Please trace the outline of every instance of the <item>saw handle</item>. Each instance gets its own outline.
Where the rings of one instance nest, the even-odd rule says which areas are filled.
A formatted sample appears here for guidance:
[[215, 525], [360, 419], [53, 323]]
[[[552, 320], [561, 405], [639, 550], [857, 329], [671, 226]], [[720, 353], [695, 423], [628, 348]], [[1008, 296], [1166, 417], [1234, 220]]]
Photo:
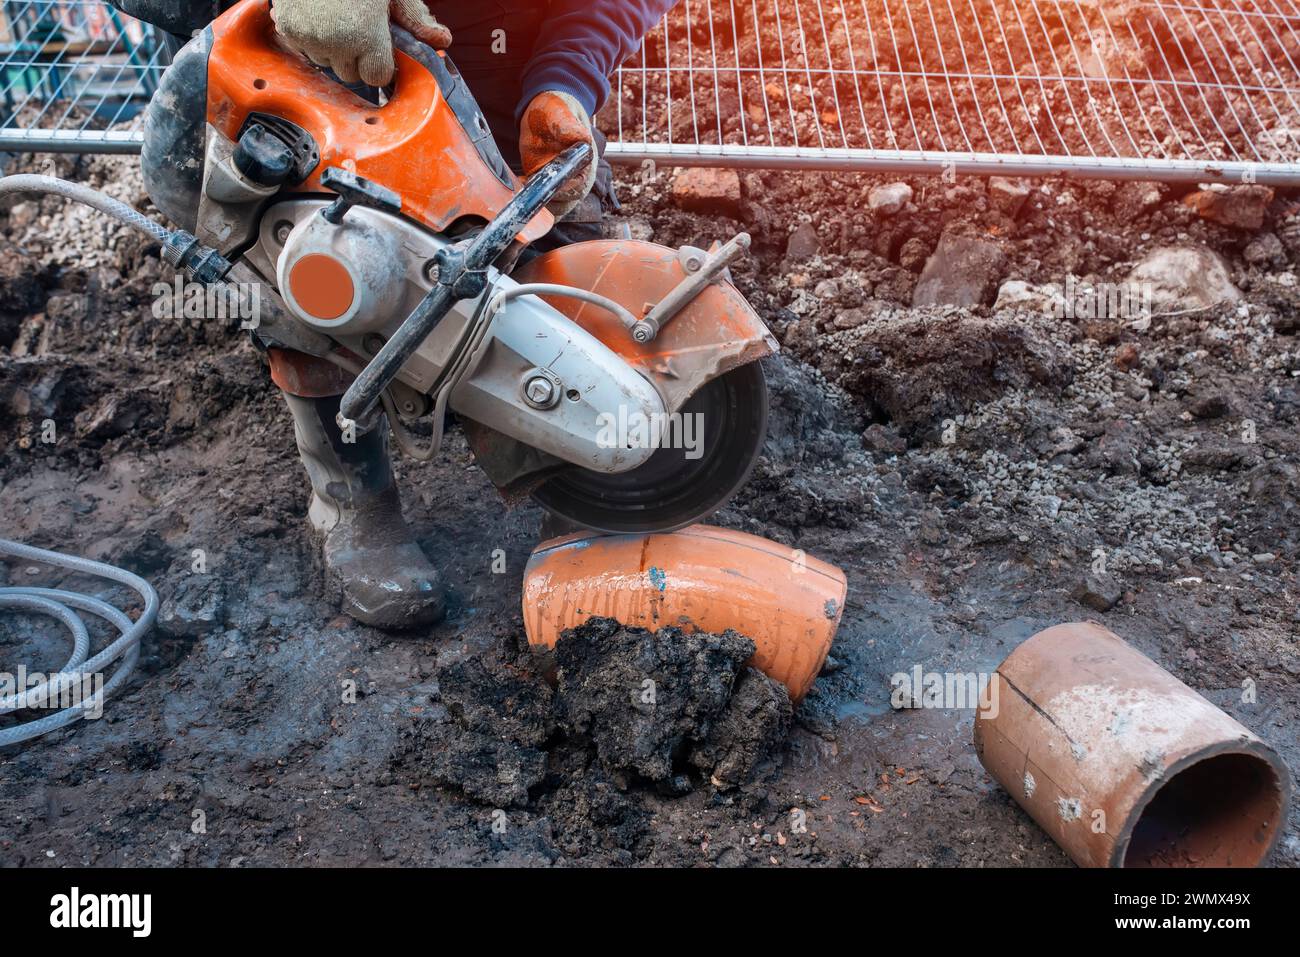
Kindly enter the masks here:
[[438, 255], [438, 280], [393, 335], [357, 376], [341, 399], [338, 420], [340, 427], [346, 429], [366, 416], [406, 362], [458, 301], [479, 297], [487, 286], [486, 270], [507, 250], [522, 228], [542, 210], [563, 184], [590, 160], [592, 149], [589, 143], [580, 143], [569, 147], [530, 177], [496, 217], [464, 247], [446, 247]]

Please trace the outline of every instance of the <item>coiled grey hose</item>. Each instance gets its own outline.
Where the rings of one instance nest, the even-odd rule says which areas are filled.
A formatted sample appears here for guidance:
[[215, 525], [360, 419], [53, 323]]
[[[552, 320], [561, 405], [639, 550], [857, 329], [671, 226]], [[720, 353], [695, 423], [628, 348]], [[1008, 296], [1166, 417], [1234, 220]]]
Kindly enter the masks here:
[[16, 174], [0, 177], [0, 199], [12, 193], [39, 193], [62, 196], [90, 206], [148, 235], [160, 243], [165, 243], [171, 231], [123, 203], [102, 192], [82, 184], [40, 174]]
[[[120, 659], [112, 676], [92, 699], [67, 707], [47, 717], [0, 729], [0, 747], [31, 739], [67, 725], [103, 707], [103, 700], [126, 681], [138, 660], [141, 638], [154, 624], [160, 607], [157, 593], [147, 581], [123, 569], [99, 562], [0, 539], [0, 555], [41, 562], [81, 573], [106, 578], [134, 589], [143, 599], [146, 607], [134, 623], [126, 614], [101, 599], [68, 590], [33, 587], [0, 587], [0, 608], [12, 608], [49, 615], [65, 625], [73, 638], [73, 652], [60, 671], [31, 689], [17, 689], [16, 693], [0, 699], [0, 714], [23, 708], [30, 699], [57, 698], [61, 688], [102, 672], [107, 666]], [[89, 636], [84, 623], [74, 608], [104, 618], [119, 630], [119, 637], [89, 659]]]
[[[32, 688], [23, 688], [0, 700], [0, 714], [21, 709], [31, 700], [59, 700], [61, 689], [95, 675], [120, 658], [117, 668], [94, 698], [45, 717], [0, 730], [0, 747], [26, 741], [70, 724], [103, 705], [103, 700], [126, 681], [138, 660], [140, 641], [156, 620], [159, 604], [155, 589], [142, 578], [114, 566], [0, 539], [0, 555], [11, 555], [117, 581], [137, 591], [145, 601], [145, 609], [135, 623], [120, 610], [97, 598], [66, 590], [31, 587], [0, 587], [0, 608], [12, 608], [49, 615], [65, 625], [73, 637], [73, 651], [60, 671]], [[0, 198], [17, 193], [54, 194], [83, 203], [165, 244], [171, 231], [109, 195], [79, 183], [39, 174], [18, 174], [0, 177]], [[75, 608], [107, 620], [119, 630], [119, 637], [89, 660], [89, 634]]]

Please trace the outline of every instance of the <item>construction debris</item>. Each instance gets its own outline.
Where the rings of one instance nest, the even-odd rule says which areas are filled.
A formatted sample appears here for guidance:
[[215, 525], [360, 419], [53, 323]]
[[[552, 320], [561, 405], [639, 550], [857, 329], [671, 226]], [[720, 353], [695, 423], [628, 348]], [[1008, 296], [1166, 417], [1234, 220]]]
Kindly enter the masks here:
[[884, 216], [891, 216], [901, 212], [911, 199], [913, 194], [910, 186], [905, 183], [891, 183], [871, 189], [868, 195], [868, 205], [870, 209]]
[[801, 700], [819, 674], [843, 611], [848, 583], [840, 570], [810, 555], [755, 536], [699, 524], [670, 534], [612, 536], [583, 532], [543, 542], [533, 552], [525, 572], [522, 602], [529, 643], [544, 648], [555, 646], [561, 635], [593, 616], [604, 616], [632, 625], [652, 627], [662, 622], [709, 633], [741, 632], [753, 638], [752, 665], [786, 686], [793, 701]]
[[1212, 251], [1203, 247], [1178, 246], [1157, 248], [1148, 253], [1132, 270], [1127, 279], [1148, 297], [1151, 310], [1158, 312], [1178, 312], [1204, 309], [1228, 302], [1235, 302], [1241, 298], [1222, 259]]

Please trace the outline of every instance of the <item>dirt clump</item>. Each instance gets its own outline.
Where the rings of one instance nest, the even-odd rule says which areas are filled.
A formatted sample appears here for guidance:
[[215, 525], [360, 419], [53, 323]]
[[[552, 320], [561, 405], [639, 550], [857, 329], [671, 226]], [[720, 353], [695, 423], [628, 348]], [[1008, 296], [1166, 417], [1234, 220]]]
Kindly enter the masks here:
[[822, 336], [819, 369], [848, 393], [866, 399], [879, 419], [889, 421], [906, 430], [928, 426], [1002, 394], [1010, 388], [1044, 387], [1057, 392], [1071, 381], [1073, 369], [1068, 355], [1055, 341], [1050, 319], [1042, 315], [1026, 319], [1001, 315], [988, 318], [966, 311], [880, 309], [873, 322]]
[[[589, 740], [603, 769], [617, 780], [643, 780], [678, 792], [691, 786], [683, 770], [686, 763], [709, 775], [723, 759], [729, 764], [728, 778], [737, 783], [753, 771], [771, 745], [783, 739], [791, 714], [790, 700], [780, 685], [743, 665], [754, 653], [753, 641], [729, 631], [719, 635], [683, 632], [670, 626], [653, 633], [644, 629], [624, 627], [610, 619], [596, 619], [562, 637], [555, 650], [558, 681], [556, 698], [559, 726], [570, 737]], [[752, 691], [739, 703], [735, 702], [742, 674], [748, 684], [772, 686], [774, 693], [760, 698], [767, 706], [755, 708]], [[752, 757], [745, 768], [741, 754]]]
[[397, 775], [455, 788], [474, 801], [503, 808], [552, 807], [562, 798], [571, 826], [591, 827], [640, 816], [641, 804], [650, 794], [681, 795], [704, 785], [721, 792], [748, 784], [764, 774], [791, 727], [793, 710], [786, 688], [744, 663], [754, 654], [754, 642], [731, 631], [715, 635], [664, 627], [655, 632], [595, 617], [579, 627], [564, 632], [552, 654], [538, 655], [519, 643], [499, 645], [479, 655], [455, 661], [438, 672], [438, 705], [416, 728], [397, 763]]

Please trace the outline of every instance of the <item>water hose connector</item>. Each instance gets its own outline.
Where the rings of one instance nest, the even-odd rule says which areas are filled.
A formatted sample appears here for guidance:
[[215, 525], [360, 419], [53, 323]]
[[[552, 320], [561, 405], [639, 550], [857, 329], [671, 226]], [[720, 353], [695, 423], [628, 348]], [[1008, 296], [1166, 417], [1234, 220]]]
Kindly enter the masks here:
[[191, 234], [183, 230], [174, 230], [169, 232], [162, 245], [161, 258], [176, 269], [182, 270], [193, 280], [204, 284], [219, 282], [232, 269], [233, 264], [215, 249], [202, 244]]

